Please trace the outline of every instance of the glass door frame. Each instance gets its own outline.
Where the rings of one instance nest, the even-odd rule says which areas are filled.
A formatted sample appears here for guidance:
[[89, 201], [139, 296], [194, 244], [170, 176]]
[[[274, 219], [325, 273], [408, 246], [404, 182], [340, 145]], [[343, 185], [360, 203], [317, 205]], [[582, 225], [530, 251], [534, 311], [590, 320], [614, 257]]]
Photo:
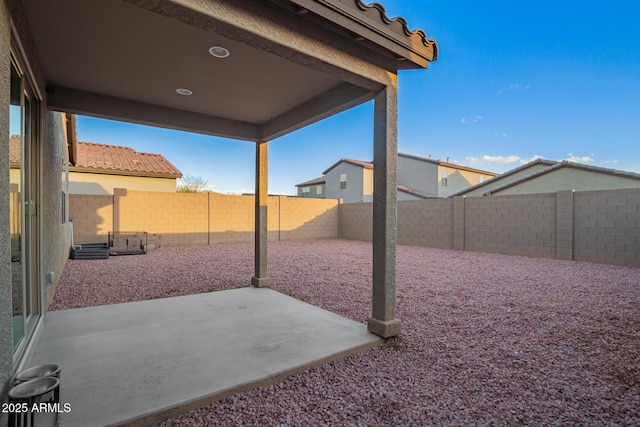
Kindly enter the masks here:
[[43, 312], [43, 296], [40, 235], [42, 225], [41, 210], [41, 190], [42, 186], [41, 177], [42, 164], [41, 147], [41, 111], [42, 99], [35, 88], [33, 75], [19, 53], [22, 51], [15, 41], [15, 37], [12, 37], [11, 48], [11, 67], [15, 69], [20, 80], [20, 178], [21, 234], [20, 239], [21, 255], [23, 310], [23, 319], [24, 325], [22, 338], [14, 350], [14, 365], [20, 362], [40, 322]]

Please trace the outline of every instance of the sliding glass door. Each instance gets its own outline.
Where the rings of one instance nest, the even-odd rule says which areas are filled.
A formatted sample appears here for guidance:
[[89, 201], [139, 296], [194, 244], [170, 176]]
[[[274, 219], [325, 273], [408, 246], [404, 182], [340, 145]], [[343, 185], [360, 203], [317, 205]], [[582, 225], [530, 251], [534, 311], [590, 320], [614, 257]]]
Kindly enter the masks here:
[[19, 352], [35, 326], [39, 309], [39, 297], [38, 224], [37, 205], [39, 190], [38, 170], [39, 162], [39, 152], [37, 142], [37, 101], [34, 97], [27, 80], [18, 63], [12, 57], [10, 113], [10, 213], [11, 259], [13, 315], [13, 352]]

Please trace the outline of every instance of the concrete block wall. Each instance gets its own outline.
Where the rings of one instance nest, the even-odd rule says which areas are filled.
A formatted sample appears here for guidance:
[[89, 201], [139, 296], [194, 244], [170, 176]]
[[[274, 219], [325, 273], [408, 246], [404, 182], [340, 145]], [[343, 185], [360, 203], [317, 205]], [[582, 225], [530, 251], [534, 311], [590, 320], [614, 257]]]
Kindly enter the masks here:
[[[75, 244], [107, 242], [108, 233], [114, 231], [127, 232], [146, 231], [149, 235], [149, 243], [158, 246], [181, 246], [236, 242], [250, 242], [254, 240], [254, 196], [236, 196], [213, 193], [169, 193], [130, 191], [115, 188], [113, 196], [70, 195], [70, 214], [74, 221]], [[283, 196], [270, 196], [268, 200], [269, 214], [268, 218], [269, 240], [278, 240], [330, 238], [339, 238], [339, 201], [328, 199], [300, 199]]]
[[77, 195], [69, 195], [69, 218], [73, 220], [73, 224], [74, 244], [95, 243], [107, 243], [108, 239], [108, 233], [113, 231], [113, 196]]
[[340, 206], [340, 225], [341, 237], [349, 240], [372, 241], [373, 207], [372, 203], [347, 203]]
[[420, 200], [398, 202], [397, 218], [398, 228], [398, 243], [403, 245], [424, 246], [449, 249], [452, 248], [452, 223], [453, 219], [452, 214], [452, 207], [453, 199], [434, 199], [426, 203]]
[[464, 250], [500, 253], [525, 256], [554, 258], [556, 246], [556, 212], [555, 208], [556, 200], [556, 194], [521, 195], [465, 198], [464, 211]]
[[339, 200], [333, 199], [308, 199], [284, 197], [278, 197], [279, 209], [276, 211], [269, 206], [269, 222], [271, 224], [272, 212], [277, 212], [278, 218], [279, 240], [301, 240], [321, 238], [339, 238], [339, 208], [340, 204]]
[[635, 189], [627, 190], [597, 191], [574, 192], [574, 242], [573, 253], [574, 260], [640, 267], [640, 190]]
[[[640, 267], [640, 189], [585, 192], [562, 191], [557, 193], [403, 201], [398, 202], [398, 240], [399, 244], [595, 262]], [[210, 244], [228, 242], [251, 242], [254, 238], [254, 198], [250, 196], [232, 196], [213, 193], [196, 194], [145, 192], [117, 190], [113, 196], [70, 195], [70, 215], [74, 220], [75, 243], [107, 242], [108, 231], [146, 231], [151, 234], [151, 243], [166, 246]], [[271, 195], [269, 199], [269, 240], [290, 240], [340, 237], [353, 240], [372, 241], [372, 203], [343, 204], [333, 199], [302, 199]]]
[[[240, 196], [226, 195], [215, 193], [209, 193], [210, 203], [209, 213], [210, 233], [210, 243], [250, 242], [254, 240], [255, 211], [254, 202], [254, 196]], [[269, 217], [273, 216], [270, 210]]]
[[170, 193], [129, 191], [122, 189], [114, 189], [114, 231], [131, 232], [145, 231], [150, 234], [156, 234], [161, 236], [161, 246], [207, 245], [209, 237], [209, 201], [207, 193]]
[[[398, 202], [398, 243], [402, 244], [462, 250], [500, 253], [525, 256], [584, 261], [640, 267], [640, 189], [626, 189], [585, 192], [562, 191], [555, 193], [422, 200]], [[372, 241], [372, 203], [367, 203], [345, 204], [340, 207], [341, 236], [346, 239]]]

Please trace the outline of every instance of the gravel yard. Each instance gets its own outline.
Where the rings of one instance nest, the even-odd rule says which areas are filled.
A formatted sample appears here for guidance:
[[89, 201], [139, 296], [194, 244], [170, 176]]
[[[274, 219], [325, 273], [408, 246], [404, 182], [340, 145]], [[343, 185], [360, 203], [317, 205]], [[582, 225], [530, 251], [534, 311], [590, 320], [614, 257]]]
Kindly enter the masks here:
[[[487, 425], [494, 426], [535, 425], [640, 425], [640, 269], [605, 265], [415, 247], [399, 246], [397, 253], [397, 313], [403, 324], [403, 334], [372, 350], [302, 372], [274, 385], [237, 395], [165, 422], [161, 426], [306, 425], [407, 425]], [[50, 309], [55, 310], [190, 294], [247, 286], [253, 271], [253, 244], [239, 244], [157, 249], [144, 256], [125, 256], [95, 261], [68, 261]], [[272, 288], [357, 321], [366, 322], [371, 307], [371, 243], [342, 240], [269, 242], [269, 266]]]

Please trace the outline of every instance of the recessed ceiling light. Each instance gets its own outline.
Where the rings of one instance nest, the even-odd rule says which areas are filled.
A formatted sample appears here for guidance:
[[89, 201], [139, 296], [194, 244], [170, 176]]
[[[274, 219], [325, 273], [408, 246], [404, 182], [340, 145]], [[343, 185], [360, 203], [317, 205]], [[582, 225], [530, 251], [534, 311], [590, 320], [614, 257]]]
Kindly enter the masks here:
[[225, 58], [229, 56], [230, 54], [229, 50], [223, 47], [219, 46], [214, 46], [209, 48], [209, 53], [213, 56], [217, 58]]
[[185, 96], [189, 96], [192, 95], [193, 92], [191, 90], [184, 88], [178, 88], [180, 89], [176, 89], [176, 92], [181, 95]]

